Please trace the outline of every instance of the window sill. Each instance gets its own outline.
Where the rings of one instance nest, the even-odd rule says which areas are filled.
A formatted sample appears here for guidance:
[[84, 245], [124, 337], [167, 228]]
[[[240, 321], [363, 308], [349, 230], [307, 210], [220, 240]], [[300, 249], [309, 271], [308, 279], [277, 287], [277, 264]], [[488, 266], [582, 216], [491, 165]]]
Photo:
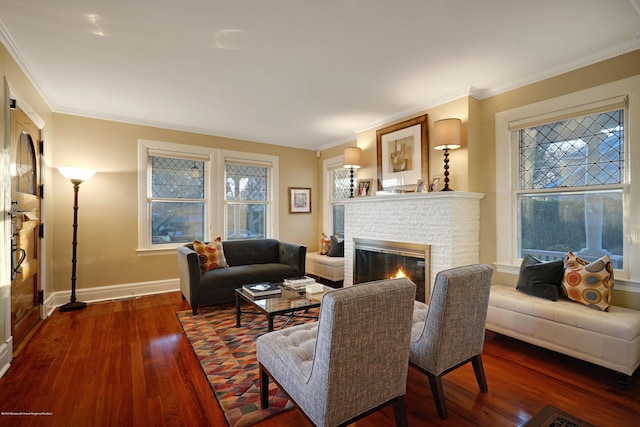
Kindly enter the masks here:
[[176, 254], [176, 248], [181, 245], [177, 245], [174, 247], [152, 248], [140, 248], [136, 249], [136, 253], [140, 256], [150, 256], [165, 255], [169, 255]]

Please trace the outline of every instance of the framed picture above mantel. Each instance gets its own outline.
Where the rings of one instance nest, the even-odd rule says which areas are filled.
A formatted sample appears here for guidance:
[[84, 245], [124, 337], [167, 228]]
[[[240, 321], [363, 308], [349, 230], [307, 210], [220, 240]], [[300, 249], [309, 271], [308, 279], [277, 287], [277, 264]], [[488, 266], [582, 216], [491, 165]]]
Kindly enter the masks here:
[[428, 143], [427, 114], [411, 119], [380, 129], [376, 132], [378, 189], [382, 190], [401, 189], [414, 189], [418, 180], [428, 181]]

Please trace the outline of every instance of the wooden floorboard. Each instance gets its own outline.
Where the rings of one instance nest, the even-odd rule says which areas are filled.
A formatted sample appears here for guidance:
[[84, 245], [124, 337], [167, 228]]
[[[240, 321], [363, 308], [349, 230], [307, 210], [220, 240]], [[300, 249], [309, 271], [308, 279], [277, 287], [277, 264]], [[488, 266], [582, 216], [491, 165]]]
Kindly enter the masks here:
[[[0, 381], [0, 426], [225, 426], [226, 422], [194, 354], [182, 331], [175, 312], [189, 308], [177, 292], [126, 300], [93, 304], [79, 312], [55, 313], [43, 322], [13, 361], [10, 369]], [[437, 415], [426, 377], [413, 368], [409, 368], [406, 400], [409, 425], [462, 426], [521, 426], [548, 403], [598, 426], [637, 425], [640, 419], [640, 375], [636, 372], [627, 390], [619, 389], [615, 372], [506, 337], [488, 332], [483, 357], [489, 388], [487, 393], [480, 393], [470, 364], [445, 376], [444, 383], [449, 419], [441, 420]], [[308, 422], [295, 409], [263, 421], [257, 426], [268, 427], [309, 426]], [[386, 408], [359, 421], [355, 425], [363, 427], [395, 426], [391, 408]], [[44, 415], [14, 416], [6, 413], [39, 413]]]

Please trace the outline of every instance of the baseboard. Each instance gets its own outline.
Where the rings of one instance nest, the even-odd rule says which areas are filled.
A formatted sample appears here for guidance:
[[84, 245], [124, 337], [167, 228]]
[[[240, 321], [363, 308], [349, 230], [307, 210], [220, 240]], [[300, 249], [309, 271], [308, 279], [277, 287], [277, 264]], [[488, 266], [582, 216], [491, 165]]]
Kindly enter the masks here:
[[7, 372], [10, 366], [13, 356], [13, 352], [12, 337], [8, 337], [10, 338], [4, 343], [0, 344], [0, 379]]
[[[176, 291], [180, 289], [179, 278], [166, 280], [149, 282], [143, 282], [92, 288], [77, 289], [76, 294], [77, 300], [89, 303], [130, 298], [134, 297]], [[54, 312], [56, 308], [68, 302], [70, 297], [70, 291], [58, 291], [50, 294], [44, 303], [47, 318]]]

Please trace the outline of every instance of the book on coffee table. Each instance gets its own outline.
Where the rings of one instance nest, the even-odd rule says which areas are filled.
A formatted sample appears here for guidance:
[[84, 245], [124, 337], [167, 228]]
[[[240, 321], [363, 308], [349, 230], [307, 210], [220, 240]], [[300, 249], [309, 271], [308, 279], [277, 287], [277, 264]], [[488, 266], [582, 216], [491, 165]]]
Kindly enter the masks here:
[[243, 291], [248, 294], [255, 297], [271, 295], [281, 294], [281, 289], [275, 284], [264, 282], [258, 283], [243, 285]]
[[306, 285], [316, 283], [316, 280], [314, 278], [307, 276], [298, 276], [300, 277], [284, 278], [284, 284], [292, 288], [296, 289], [300, 289], [305, 288]]

